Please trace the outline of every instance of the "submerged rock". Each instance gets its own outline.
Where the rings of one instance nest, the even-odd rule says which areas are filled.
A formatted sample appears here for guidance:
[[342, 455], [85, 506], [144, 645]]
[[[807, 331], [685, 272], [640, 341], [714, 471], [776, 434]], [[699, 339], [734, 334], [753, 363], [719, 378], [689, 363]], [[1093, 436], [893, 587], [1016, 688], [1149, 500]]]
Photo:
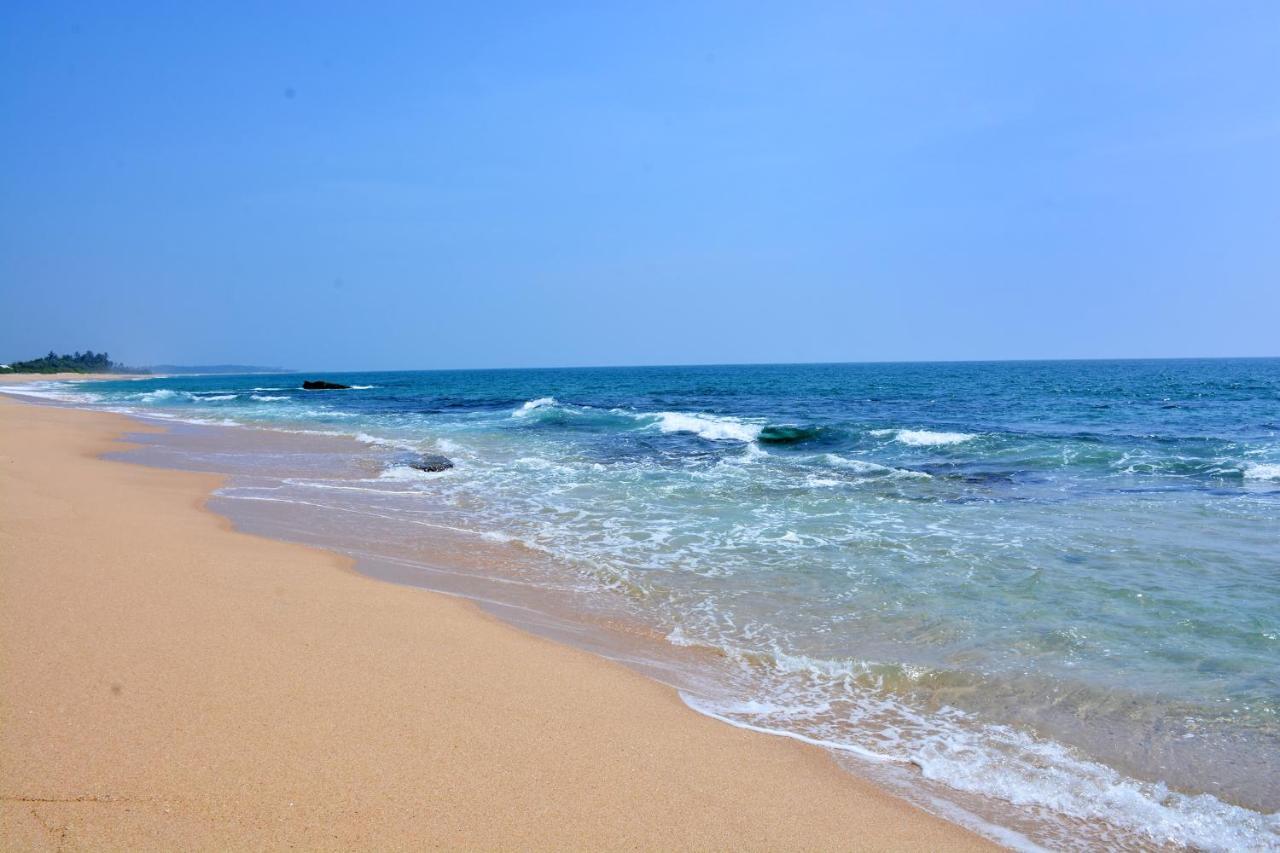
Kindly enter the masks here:
[[350, 386], [318, 380], [305, 380], [302, 385], [303, 389], [308, 390], [349, 390]]
[[809, 441], [823, 436], [824, 432], [823, 428], [815, 426], [810, 427], [789, 425], [775, 426], [771, 425], [763, 428], [757, 436], [757, 441], [763, 444], [795, 444]]
[[454, 467], [454, 463], [444, 456], [435, 454], [427, 454], [409, 463], [410, 467], [427, 472], [440, 472]]

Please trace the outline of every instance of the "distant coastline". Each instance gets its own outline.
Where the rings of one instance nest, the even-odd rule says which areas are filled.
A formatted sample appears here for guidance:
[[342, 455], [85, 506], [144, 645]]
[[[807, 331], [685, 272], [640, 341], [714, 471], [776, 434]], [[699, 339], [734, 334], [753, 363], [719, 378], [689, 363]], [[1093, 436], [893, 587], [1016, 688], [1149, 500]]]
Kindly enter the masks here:
[[101, 376], [109, 374], [145, 376], [150, 375], [234, 375], [257, 374], [289, 374], [298, 372], [293, 369], [273, 366], [226, 364], [204, 365], [153, 365], [145, 367], [131, 367], [112, 361], [106, 352], [96, 353], [91, 350], [60, 355], [51, 350], [47, 355], [33, 359], [0, 363], [0, 375], [29, 374], [53, 375], [58, 374], [76, 374]]

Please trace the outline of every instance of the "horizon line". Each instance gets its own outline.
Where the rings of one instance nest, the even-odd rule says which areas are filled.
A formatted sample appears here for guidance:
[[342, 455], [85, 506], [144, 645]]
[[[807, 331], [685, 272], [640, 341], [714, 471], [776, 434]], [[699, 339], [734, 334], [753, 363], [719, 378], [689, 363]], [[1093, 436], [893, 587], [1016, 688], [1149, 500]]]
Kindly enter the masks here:
[[1280, 355], [1260, 356], [1177, 356], [1121, 357], [949, 359], [895, 359], [852, 361], [714, 362], [542, 365], [478, 367], [435, 367], [350, 369], [346, 368], [284, 367], [279, 369], [289, 372], [370, 373], [383, 372], [467, 372], [533, 370], [587, 370], [731, 367], [785, 367], [928, 364], [1005, 364], [1034, 363], [1196, 361], [1230, 361], [1251, 360], [1260, 361], [1280, 359]]

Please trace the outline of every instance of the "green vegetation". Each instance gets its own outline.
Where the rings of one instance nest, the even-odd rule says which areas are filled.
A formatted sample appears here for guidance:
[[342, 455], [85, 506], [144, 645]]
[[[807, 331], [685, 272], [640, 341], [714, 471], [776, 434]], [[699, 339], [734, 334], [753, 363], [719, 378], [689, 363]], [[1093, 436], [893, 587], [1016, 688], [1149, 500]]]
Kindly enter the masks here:
[[106, 352], [98, 353], [90, 351], [59, 355], [50, 350], [47, 356], [27, 361], [14, 362], [5, 366], [0, 366], [0, 373], [58, 373], [62, 372], [75, 373], [141, 372], [112, 362]]

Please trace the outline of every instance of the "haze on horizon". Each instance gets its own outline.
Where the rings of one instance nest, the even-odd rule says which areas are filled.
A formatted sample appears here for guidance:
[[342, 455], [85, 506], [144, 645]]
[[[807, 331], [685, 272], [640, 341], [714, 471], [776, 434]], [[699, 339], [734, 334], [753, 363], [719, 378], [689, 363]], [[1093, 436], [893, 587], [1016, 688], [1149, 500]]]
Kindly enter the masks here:
[[592, 4], [506, 4], [500, 11], [417, 4], [105, 5], [6, 3], [0, 17], [0, 361], [89, 347], [128, 363], [245, 363], [338, 369], [770, 362], [1280, 355], [1280, 4], [984, 4], [982, 15], [963, 4], [697, 4], [630, 8]]

